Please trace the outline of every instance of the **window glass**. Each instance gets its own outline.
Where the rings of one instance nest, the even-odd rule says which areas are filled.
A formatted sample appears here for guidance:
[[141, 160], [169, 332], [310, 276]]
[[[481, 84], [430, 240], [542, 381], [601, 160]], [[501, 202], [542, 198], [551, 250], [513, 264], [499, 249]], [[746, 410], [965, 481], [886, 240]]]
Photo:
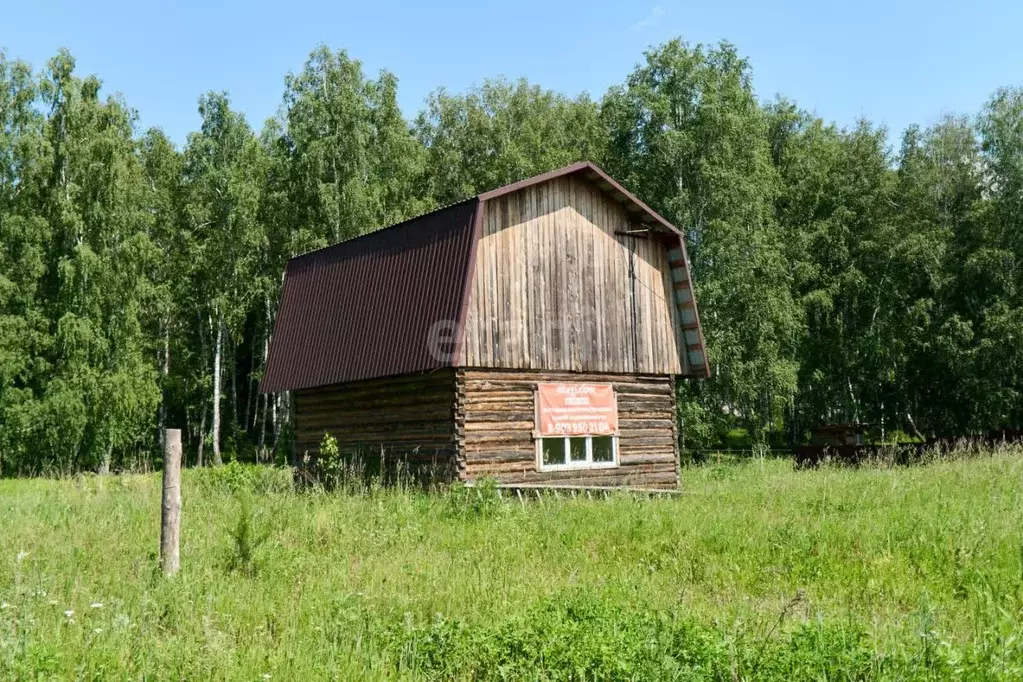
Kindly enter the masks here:
[[565, 451], [564, 438], [541, 438], [542, 461], [545, 466], [560, 465], [565, 464]]
[[586, 451], [586, 445], [587, 437], [573, 437], [569, 439], [569, 444], [570, 462], [585, 462], [587, 458]]
[[557, 437], [541, 438], [539, 442], [541, 451], [541, 466], [549, 467], [587, 468], [593, 466], [614, 466], [616, 462], [616, 455], [615, 440], [613, 436], [571, 436], [567, 437]]
[[614, 461], [613, 444], [613, 436], [592, 436], [592, 462], [610, 462]]

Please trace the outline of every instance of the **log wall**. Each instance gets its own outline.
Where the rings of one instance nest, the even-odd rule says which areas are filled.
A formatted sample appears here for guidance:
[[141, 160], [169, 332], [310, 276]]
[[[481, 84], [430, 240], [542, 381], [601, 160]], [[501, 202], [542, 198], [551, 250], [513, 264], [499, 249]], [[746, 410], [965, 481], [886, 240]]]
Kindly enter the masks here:
[[[400, 462], [406, 464], [415, 477], [432, 481], [475, 480], [491, 476], [500, 482], [592, 486], [623, 486], [670, 489], [677, 487], [679, 462], [675, 418], [674, 378], [667, 375], [588, 373], [550, 371], [459, 368], [296, 391], [296, 442], [298, 454], [315, 463], [325, 432], [336, 438], [341, 454], [361, 458], [372, 472], [382, 458], [389, 473]], [[534, 387], [541, 381], [612, 383], [617, 397], [619, 430], [618, 443], [619, 466], [612, 468], [580, 469], [541, 472], [536, 469]]]
[[[458, 474], [464, 481], [492, 477], [503, 483], [541, 483], [575, 485], [674, 488], [678, 485], [678, 451], [675, 417], [674, 379], [665, 375], [587, 373], [482, 369], [459, 369], [457, 373], [456, 436], [459, 445]], [[584, 469], [550, 472], [536, 471], [534, 388], [539, 381], [611, 382], [617, 395], [619, 422], [619, 466], [615, 468]]]
[[296, 391], [296, 446], [299, 457], [306, 456], [315, 462], [324, 434], [328, 433], [337, 440], [341, 454], [362, 458], [371, 469], [380, 463], [382, 452], [386, 470], [399, 462], [406, 462], [413, 474], [421, 478], [449, 480], [455, 476], [455, 375], [452, 369], [371, 380]]

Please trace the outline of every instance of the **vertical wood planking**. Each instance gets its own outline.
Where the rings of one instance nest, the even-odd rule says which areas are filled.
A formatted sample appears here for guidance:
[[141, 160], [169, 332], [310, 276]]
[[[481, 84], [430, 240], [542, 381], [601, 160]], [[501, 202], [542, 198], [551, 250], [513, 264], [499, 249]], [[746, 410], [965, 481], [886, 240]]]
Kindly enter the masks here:
[[[621, 346], [619, 360], [623, 367], [623, 371], [630, 372], [634, 371], [635, 365], [635, 356], [634, 335], [632, 331], [633, 317], [633, 283], [630, 278], [632, 255], [632, 237], [617, 235], [616, 263], [615, 281], [619, 291], [619, 298]], [[627, 221], [624, 225], [616, 222], [613, 226], [613, 231], [620, 231], [627, 230]]]
[[[510, 255], [510, 243], [515, 225], [510, 223], [510, 196], [505, 196], [500, 203], [500, 210], [495, 213], [493, 238], [495, 242], [495, 277], [497, 293], [499, 324], [495, 325], [500, 331], [494, 347], [494, 358], [505, 358], [510, 362], [514, 362], [516, 351], [515, 343], [518, 333], [512, 313], [512, 302], [511, 292], [512, 278], [507, 265]], [[498, 226], [509, 226], [502, 229]]]
[[490, 309], [489, 314], [491, 339], [488, 349], [488, 358], [492, 364], [499, 356], [499, 347], [504, 325], [501, 324], [500, 309], [501, 304], [497, 273], [497, 261], [503, 250], [500, 244], [495, 242], [500, 215], [504, 201], [496, 203], [494, 211], [490, 212], [487, 227], [488, 240], [493, 244], [493, 248], [488, 249], [489, 257], [489, 270], [488, 268]]
[[[483, 234], [478, 248], [476, 277], [472, 283], [460, 364], [466, 366], [676, 374], [683, 369], [681, 319], [674, 303], [667, 242], [654, 233], [646, 237], [623, 236], [617, 233], [636, 229], [624, 208], [582, 177], [559, 178], [484, 203]], [[630, 259], [634, 247], [635, 283], [629, 281]], [[636, 289], [634, 312], [632, 286]]]
[[641, 308], [643, 319], [639, 332], [643, 339], [645, 363], [653, 363], [662, 359], [659, 355], [660, 345], [655, 343], [657, 333], [666, 322], [661, 313], [666, 310], [665, 295], [657, 293], [658, 281], [656, 265], [657, 255], [654, 249], [657, 245], [652, 235], [638, 241], [642, 243], [642, 256], [639, 260], [641, 271], [642, 298], [643, 304]]
[[566, 285], [569, 296], [565, 317], [569, 332], [568, 337], [568, 366], [575, 371], [581, 371], [583, 366], [581, 347], [584, 341], [581, 331], [584, 316], [588, 321], [593, 319], [592, 312], [586, 308], [582, 292], [584, 276], [583, 250], [581, 242], [582, 225], [575, 219], [579, 216], [573, 209], [574, 201], [571, 178], [561, 178], [558, 182], [560, 200], [558, 213], [559, 221], [565, 228], [566, 261], [567, 265]]
[[[677, 305], [669, 305], [668, 309], [672, 335], [670, 341], [677, 357], [673, 360], [678, 361], [680, 373], [688, 370], [688, 363], [684, 341], [681, 316]], [[670, 267], [670, 259], [667, 252], [671, 247], [665, 243], [665, 252], [662, 270], [663, 285], [666, 291], [671, 292], [671, 300], [674, 301], [674, 284]]]
[[[613, 364], [612, 358], [616, 357], [620, 345], [617, 330], [620, 320], [616, 312], [616, 288], [614, 278], [614, 261], [616, 253], [613, 236], [608, 235], [606, 229], [600, 229], [595, 233], [600, 245], [600, 255], [599, 272], [601, 298], [600, 307], [601, 337], [602, 341], [600, 370], [608, 370]], [[591, 223], [598, 226], [605, 225], [605, 213], [603, 203], [594, 199], [592, 193], [586, 192], [590, 202], [589, 214]]]
[[492, 321], [490, 317], [490, 300], [494, 295], [490, 282], [490, 262], [493, 245], [489, 238], [488, 222], [489, 214], [493, 209], [493, 205], [486, 205], [481, 230], [481, 240], [478, 246], [477, 269], [476, 281], [480, 284], [481, 301], [480, 311], [480, 349], [479, 362], [490, 365], [490, 349], [492, 345]]
[[577, 201], [576, 208], [583, 213], [578, 217], [580, 228], [585, 234], [588, 246], [586, 256], [589, 280], [589, 293], [591, 300], [590, 312], [593, 323], [586, 340], [589, 351], [588, 357], [583, 363], [584, 367], [590, 367], [598, 371], [604, 371], [605, 361], [603, 352], [605, 323], [603, 290], [604, 278], [604, 261], [601, 247], [603, 243], [604, 230], [586, 229], [586, 225], [593, 225], [593, 200], [584, 183], [575, 181]]
[[516, 244], [512, 254], [515, 265], [516, 287], [519, 306], [517, 318], [519, 322], [519, 343], [518, 366], [527, 368], [531, 366], [529, 349], [530, 341], [529, 289], [527, 285], [528, 280], [530, 253], [528, 247], [528, 227], [524, 222], [524, 195], [520, 193], [509, 198], [514, 202], [515, 211], [512, 219], [516, 221]]
[[548, 296], [550, 287], [546, 265], [547, 260], [545, 256], [547, 252], [545, 225], [543, 217], [545, 210], [539, 188], [532, 187], [524, 191], [531, 199], [532, 213], [528, 226], [537, 259], [533, 266], [534, 279], [533, 283], [537, 304], [537, 315], [533, 322], [535, 326], [534, 335], [540, 350], [536, 355], [537, 364], [544, 367], [551, 363], [551, 345], [547, 336]]
[[558, 296], [560, 284], [557, 277], [556, 263], [561, 257], [555, 257], [556, 240], [552, 212], [553, 207], [549, 185], [536, 186], [535, 190], [539, 196], [541, 205], [541, 227], [543, 239], [545, 278], [545, 290], [546, 316], [543, 321], [548, 344], [548, 362], [550, 366], [563, 367], [561, 354], [562, 350], [561, 339], [557, 332], [557, 326], [560, 319], [558, 315]]

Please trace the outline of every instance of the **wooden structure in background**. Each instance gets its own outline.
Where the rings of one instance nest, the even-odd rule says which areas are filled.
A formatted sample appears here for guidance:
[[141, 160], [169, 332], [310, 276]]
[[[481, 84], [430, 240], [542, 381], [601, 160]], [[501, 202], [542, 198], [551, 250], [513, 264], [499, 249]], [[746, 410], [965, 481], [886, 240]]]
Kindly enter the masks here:
[[[674, 385], [678, 377], [706, 377], [709, 372], [682, 233], [593, 165], [584, 162], [492, 191], [425, 216], [297, 258], [289, 264], [262, 391], [295, 390], [297, 447], [314, 458], [325, 432], [336, 438], [342, 451], [391, 462], [404, 462], [436, 479], [469, 481], [491, 476], [504, 483], [674, 488], [679, 478]], [[539, 433], [536, 392], [539, 384], [551, 384], [573, 395], [568, 403], [585, 416], [587, 396], [612, 386], [617, 410], [615, 433], [598, 433], [585, 421], [565, 421], [563, 434]]]
[[839, 424], [818, 425], [812, 428], [810, 445], [829, 446], [864, 445], [865, 437], [870, 428], [868, 424], [858, 423], [845, 423]]

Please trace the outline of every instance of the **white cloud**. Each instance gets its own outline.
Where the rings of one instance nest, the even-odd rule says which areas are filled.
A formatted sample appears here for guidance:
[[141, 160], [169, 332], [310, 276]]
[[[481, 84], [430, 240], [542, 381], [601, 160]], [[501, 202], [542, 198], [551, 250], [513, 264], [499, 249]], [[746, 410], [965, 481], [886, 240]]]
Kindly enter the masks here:
[[666, 14], [662, 6], [658, 5], [653, 7], [651, 11], [647, 17], [636, 23], [631, 27], [635, 31], [640, 31], [651, 27], [657, 24]]

